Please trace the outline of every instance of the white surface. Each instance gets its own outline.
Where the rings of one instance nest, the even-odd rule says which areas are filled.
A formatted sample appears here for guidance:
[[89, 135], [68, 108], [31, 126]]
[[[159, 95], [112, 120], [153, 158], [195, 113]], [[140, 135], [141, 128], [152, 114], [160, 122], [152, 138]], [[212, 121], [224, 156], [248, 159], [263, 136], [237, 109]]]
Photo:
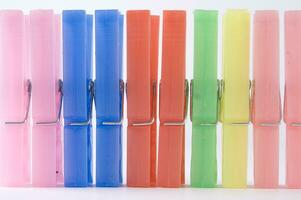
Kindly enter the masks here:
[[128, 188], [124, 187], [122, 188], [49, 188], [35, 189], [31, 188], [17, 189], [12, 188], [0, 189], [0, 199], [7, 200], [30, 200], [71, 200], [127, 200], [170, 200], [168, 199], [177, 200], [248, 200], [265, 200], [269, 199], [274, 200], [296, 200], [301, 198], [301, 190], [277, 190], [243, 189], [194, 189], [190, 188], [172, 189], [148, 188], [150, 189], [134, 188]]
[[[129, 9], [150, 9], [155, 14], [162, 14], [162, 9], [187, 9], [187, 78], [192, 79], [193, 53], [193, 9], [212, 9], [219, 10], [219, 27], [221, 26], [221, 17], [225, 9], [230, 8], [244, 8], [248, 9], [252, 12], [257, 9], [276, 9], [280, 11], [280, 26], [281, 30], [280, 35], [281, 39], [280, 44], [281, 48], [280, 52], [281, 56], [280, 60], [281, 72], [281, 87], [283, 96], [284, 65], [283, 52], [283, 11], [289, 9], [301, 9], [301, 0], [160, 0], [79, 0], [75, 1], [69, 0], [50, 0], [46, 1], [36, 0], [2, 0], [0, 3], [0, 9], [21, 9], [27, 12], [31, 9], [43, 8], [54, 9], [58, 12], [64, 9], [86, 9], [90, 14], [96, 9], [108, 9], [117, 8], [124, 13]], [[0, 199], [29, 199], [33, 200], [38, 199], [70, 199], [74, 200], [79, 199], [104, 199], [108, 200], [113, 199], [166, 199], [170, 198], [175, 199], [229, 199], [233, 200], [238, 199], [301, 199], [301, 190], [287, 190], [283, 189], [275, 190], [258, 190], [252, 189], [238, 190], [216, 189], [193, 189], [189, 188], [175, 189], [160, 189], [156, 188], [146, 189], [137, 189], [122, 187], [124, 188], [81, 188], [77, 189], [63, 188], [16, 188], [0, 188]], [[282, 122], [280, 136], [280, 159], [279, 180], [280, 184], [284, 184], [285, 180], [285, 137], [284, 126]], [[186, 132], [186, 184], [189, 184], [191, 136], [191, 124], [187, 119]], [[248, 183], [253, 184], [253, 164], [252, 131], [250, 126], [249, 137], [249, 148]], [[218, 181], [221, 182], [221, 133], [219, 129], [218, 134]], [[221, 29], [219, 28], [219, 76], [221, 72]], [[124, 149], [126, 149], [126, 134], [124, 134]], [[126, 162], [126, 151], [124, 151], [124, 167]], [[126, 56], [124, 56], [124, 63], [126, 63]], [[124, 179], [126, 179], [125, 174], [125, 166], [124, 169]]]

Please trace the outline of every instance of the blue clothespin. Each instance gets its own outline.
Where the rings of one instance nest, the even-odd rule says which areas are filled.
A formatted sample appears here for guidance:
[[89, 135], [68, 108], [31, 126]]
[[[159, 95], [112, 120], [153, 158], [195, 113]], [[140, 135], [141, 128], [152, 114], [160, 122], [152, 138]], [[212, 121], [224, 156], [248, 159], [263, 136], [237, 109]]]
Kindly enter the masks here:
[[96, 112], [97, 120], [96, 143], [96, 186], [113, 187], [120, 186], [122, 183], [122, 130], [123, 104], [124, 84], [122, 80], [122, 57], [123, 17], [118, 10], [99, 10], [95, 12], [96, 59], [96, 75], [95, 86], [96, 90], [95, 95]]
[[63, 11], [63, 73], [64, 83], [63, 87], [64, 99], [64, 119], [65, 123], [64, 130], [64, 170], [65, 178], [64, 182], [66, 187], [84, 187], [92, 184], [92, 128], [91, 121], [94, 90], [94, 84], [92, 80], [92, 37], [93, 17], [90, 15], [86, 15], [85, 11], [78, 10]]

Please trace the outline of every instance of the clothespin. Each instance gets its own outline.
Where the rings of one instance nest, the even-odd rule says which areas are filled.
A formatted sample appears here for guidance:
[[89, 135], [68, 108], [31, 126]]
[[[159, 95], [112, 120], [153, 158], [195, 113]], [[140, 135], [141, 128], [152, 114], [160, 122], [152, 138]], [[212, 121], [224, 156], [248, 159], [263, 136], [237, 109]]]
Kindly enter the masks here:
[[28, 16], [25, 16], [20, 10], [4, 10], [0, 12], [0, 76], [0, 130], [0, 186], [24, 186], [30, 184], [30, 131], [29, 114], [31, 99], [31, 81], [29, 80], [28, 51]]
[[158, 163], [158, 186], [163, 187], [179, 187], [184, 184], [185, 180], [185, 120], [187, 112], [188, 95], [189, 91], [188, 81], [185, 79], [186, 75], [185, 65], [186, 63], [186, 11], [163, 11], [163, 30], [162, 53], [162, 70], [161, 75], [159, 105], [160, 111], [159, 115], [160, 121], [160, 125]]
[[249, 59], [250, 27], [250, 13], [246, 10], [227, 10], [223, 17], [223, 79], [221, 82], [221, 86], [220, 95], [221, 101], [220, 120], [223, 124], [223, 152], [222, 175], [222, 183], [223, 187], [228, 187], [235, 188], [246, 187], [247, 183], [247, 143], [248, 127], [250, 119], [250, 92], [249, 69]]
[[55, 186], [63, 182], [62, 157], [61, 130], [61, 125], [60, 121], [62, 97], [62, 82], [60, 78], [61, 64], [61, 40], [60, 36], [61, 32], [60, 27], [60, 16], [55, 14], [52, 10], [34, 10], [30, 12], [30, 35], [32, 88], [32, 117], [33, 121], [32, 136], [32, 184], [35, 186]]
[[216, 127], [218, 120], [218, 114], [219, 100], [218, 96], [219, 92], [219, 81], [217, 81], [217, 69], [218, 25], [218, 11], [200, 10], [196, 10], [194, 13], [194, 65], [193, 79], [190, 86], [190, 107], [190, 112], [192, 124], [192, 146], [191, 169], [190, 179], [192, 187], [215, 187], [217, 183], [217, 169], [216, 146]]
[[254, 63], [253, 72], [252, 95], [252, 119], [254, 135], [254, 186], [261, 188], [274, 188], [278, 186], [279, 158], [279, 125], [281, 121], [281, 106], [279, 72], [279, 26], [278, 11], [256, 11], [254, 16], [253, 65]]
[[126, 88], [127, 94], [128, 125], [127, 130], [127, 185], [137, 187], [148, 187], [156, 185], [156, 121], [157, 110], [156, 112], [157, 96], [157, 76], [158, 44], [159, 22], [159, 17], [151, 15], [149, 10], [141, 10], [137, 11], [127, 11], [127, 84]]
[[68, 187], [86, 187], [92, 185], [93, 181], [92, 176], [92, 110], [94, 94], [94, 83], [92, 80], [92, 35], [93, 19], [92, 15], [87, 15], [84, 10], [67, 10], [63, 12], [63, 47], [64, 59], [63, 63], [64, 81], [64, 149], [64, 169], [65, 177], [64, 184]]
[[300, 105], [301, 97], [301, 80], [300, 76], [301, 72], [301, 42], [300, 38], [301, 32], [301, 11], [286, 11], [285, 14], [285, 84], [284, 107], [284, 120], [286, 124], [286, 186], [289, 188], [301, 188], [301, 142], [301, 103]]

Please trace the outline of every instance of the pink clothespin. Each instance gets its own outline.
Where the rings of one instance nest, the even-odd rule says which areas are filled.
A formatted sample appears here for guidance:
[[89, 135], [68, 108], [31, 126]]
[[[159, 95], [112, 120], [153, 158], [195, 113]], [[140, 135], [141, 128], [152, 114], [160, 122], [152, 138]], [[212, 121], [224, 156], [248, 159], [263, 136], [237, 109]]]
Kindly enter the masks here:
[[62, 168], [62, 155], [61, 132], [60, 114], [62, 94], [62, 83], [60, 79], [61, 61], [61, 43], [60, 16], [54, 14], [53, 10], [35, 10], [30, 12], [30, 31], [31, 61], [32, 83], [32, 116], [33, 120], [32, 141], [32, 184], [35, 186], [55, 186], [62, 183], [63, 179]]
[[28, 33], [27, 18], [23, 15], [22, 11], [16, 10], [2, 10], [0, 13], [0, 111], [0, 166], [0, 185], [5, 186], [24, 186], [30, 183], [30, 156], [29, 139], [30, 132], [28, 119], [31, 91], [31, 87], [29, 79], [28, 66], [28, 50], [27, 39]]
[[301, 188], [301, 77], [300, 79], [301, 71], [301, 11], [287, 11], [285, 14], [285, 95], [284, 114], [284, 118], [286, 125], [286, 183], [287, 187], [292, 188]]
[[254, 18], [254, 53], [253, 57], [254, 65], [254, 80], [252, 86], [253, 95], [252, 108], [252, 118], [254, 133], [254, 186], [258, 188], [273, 188], [278, 187], [279, 151], [279, 125], [281, 121], [281, 106], [279, 72], [279, 17], [277, 11], [256, 11]]

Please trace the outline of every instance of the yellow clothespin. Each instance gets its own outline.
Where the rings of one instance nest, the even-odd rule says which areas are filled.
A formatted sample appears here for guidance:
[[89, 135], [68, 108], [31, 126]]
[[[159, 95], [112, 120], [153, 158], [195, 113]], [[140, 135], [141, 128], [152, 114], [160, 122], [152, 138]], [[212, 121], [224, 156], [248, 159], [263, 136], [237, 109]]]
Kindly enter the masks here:
[[223, 17], [223, 79], [220, 84], [222, 84], [220, 120], [223, 124], [223, 152], [222, 175], [222, 181], [223, 187], [232, 188], [237, 188], [246, 187], [247, 183], [247, 146], [248, 126], [250, 119], [250, 93], [249, 70], [249, 56], [250, 34], [250, 13], [246, 10], [227, 10]]

